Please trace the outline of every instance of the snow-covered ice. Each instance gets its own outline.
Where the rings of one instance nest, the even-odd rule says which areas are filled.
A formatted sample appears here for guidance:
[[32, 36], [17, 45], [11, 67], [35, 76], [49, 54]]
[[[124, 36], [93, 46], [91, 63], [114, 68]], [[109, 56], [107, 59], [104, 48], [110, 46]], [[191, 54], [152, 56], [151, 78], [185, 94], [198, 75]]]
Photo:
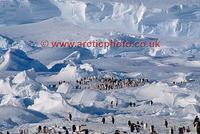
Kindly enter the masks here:
[[[178, 133], [178, 127], [189, 126], [192, 134], [197, 133], [192, 123], [196, 115], [200, 116], [200, 31], [200, 2], [197, 0], [176, 0], [172, 1], [166, 0], [67, 0], [0, 0], [0, 131], [6, 132], [17, 133], [22, 129], [29, 129], [29, 133], [36, 133], [36, 129], [39, 125], [53, 128], [57, 131], [64, 132], [63, 125], [72, 133], [72, 124], [81, 126], [81, 129], [88, 129], [90, 133], [103, 134], [101, 133], [112, 134], [117, 130], [124, 131], [131, 133], [128, 124], [128, 119], [132, 122], [142, 121], [149, 124], [148, 129], [141, 129], [141, 134], [148, 134], [150, 125], [154, 125], [157, 132], [161, 134], [167, 134], [170, 128], [165, 128], [164, 123], [165, 118], [169, 123], [169, 127], [173, 127], [176, 133]], [[107, 41], [111, 40], [132, 42], [139, 41], [147, 42], [156, 40], [160, 43], [160, 47], [74, 47], [69, 48], [59, 47], [52, 48], [50, 47], [42, 48], [40, 44], [42, 40], [55, 41]], [[106, 123], [102, 124], [102, 117], [105, 117]], [[115, 125], [111, 121], [113, 115], [115, 119]], [[129, 106], [131, 101], [133, 103], [134, 107]], [[72, 120], [68, 119], [70, 114], [72, 115]], [[109, 87], [111, 82], [113, 87]], [[103, 90], [107, 88], [111, 90]]]

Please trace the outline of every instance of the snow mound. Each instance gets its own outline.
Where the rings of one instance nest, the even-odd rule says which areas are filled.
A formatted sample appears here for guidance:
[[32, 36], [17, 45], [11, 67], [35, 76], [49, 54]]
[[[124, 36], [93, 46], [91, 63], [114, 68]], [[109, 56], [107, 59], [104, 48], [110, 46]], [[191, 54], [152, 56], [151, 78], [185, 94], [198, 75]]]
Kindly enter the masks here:
[[87, 116], [81, 113], [73, 107], [67, 103], [63, 97], [58, 93], [52, 93], [44, 91], [40, 91], [39, 93], [39, 97], [34, 100], [34, 104], [28, 107], [30, 109], [37, 110], [35, 111], [40, 111], [44, 113], [54, 114], [58, 114], [66, 116], [67, 113], [72, 113], [75, 118], [78, 117], [85, 118], [83, 117]]
[[30, 58], [26, 55], [26, 53], [21, 50], [17, 49], [9, 49], [1, 58], [0, 66], [0, 70], [3, 71], [21, 71], [33, 68], [37, 71], [47, 71], [47, 70], [46, 66], [45, 66], [38, 61]]
[[62, 81], [64, 80], [69, 82], [71, 81], [75, 81], [82, 77], [88, 76], [96, 74], [96, 71], [93, 66], [87, 63], [85, 63], [83, 64], [78, 65], [74, 64], [69, 64], [65, 67], [61, 69], [61, 70], [58, 74], [50, 76], [49, 79], [51, 79], [55, 81]]
[[[95, 57], [99, 56], [97, 55], [101, 55], [105, 54], [111, 49], [109, 45], [108, 47], [85, 47], [90, 50]], [[103, 38], [99, 38], [92, 36], [91, 35], [88, 41], [88, 42], [92, 41], [103, 42], [109, 42], [109, 40]]]
[[35, 69], [31, 69], [29, 70], [23, 71], [19, 73], [14, 77], [13, 82], [16, 83], [22, 83], [22, 82], [35, 80], [36, 76], [36, 74], [34, 70]]
[[49, 64], [48, 67], [50, 71], [59, 71], [63, 68], [61, 67], [65, 67], [69, 64], [81, 63], [79, 62], [81, 62], [80, 57], [80, 52], [76, 51], [73, 52], [68, 56], [65, 58], [61, 60], [55, 61]]
[[180, 51], [177, 50], [177, 49], [169, 47], [163, 46], [161, 47], [156, 47], [150, 48], [148, 54], [153, 57], [165, 57], [176, 56], [180, 55]]
[[67, 80], [68, 81], [73, 81], [77, 80], [80, 76], [77, 69], [79, 69], [75, 66], [71, 65], [67, 65], [66, 67], [62, 68], [60, 72], [57, 74], [49, 77], [51, 78], [49, 79], [53, 79], [59, 81]]
[[79, 105], [83, 105], [88, 107], [92, 107], [93, 106], [98, 105], [98, 102], [104, 101], [106, 97], [105, 96], [104, 94], [98, 91], [86, 89], [82, 91], [81, 92], [76, 94], [73, 96], [72, 97], [69, 101], [70, 104]]
[[46, 113], [59, 112], [65, 112], [66, 108], [65, 109], [66, 103], [64, 99], [63, 99], [61, 95], [57, 93], [53, 93], [53, 94], [48, 92], [42, 91], [40, 91], [39, 94], [39, 98], [37, 98], [34, 100], [34, 104], [33, 105], [28, 107], [28, 108], [32, 109]]
[[57, 90], [57, 92], [66, 94], [70, 93], [70, 89], [73, 87], [69, 86], [71, 85], [67, 83], [63, 83], [60, 85], [59, 86]]
[[22, 97], [28, 97], [33, 98], [38, 95], [38, 91], [43, 90], [47, 90], [47, 89], [44, 85], [40, 83], [35, 80], [36, 76], [36, 74], [34, 70], [32, 68], [31, 70], [27, 70], [19, 73], [14, 77], [12, 81], [13, 89], [15, 89], [17, 93], [17, 95], [21, 96]]
[[31, 98], [31, 99], [38, 95], [38, 91], [43, 90], [47, 90], [47, 88], [43, 85], [35, 80], [36, 76], [36, 74], [33, 69], [30, 70], [28, 70], [20, 72], [15, 76], [8, 77], [5, 79], [1, 79], [0, 82], [1, 83], [0, 90], [0, 94], [6, 95], [10, 95], [17, 96], [23, 99], [24, 98]]
[[152, 100], [155, 102], [164, 104], [172, 107], [175, 106], [180, 107], [178, 106], [185, 107], [191, 104], [198, 104], [198, 100], [192, 95], [187, 90], [189, 89], [181, 89], [176, 86], [171, 86], [173, 87], [167, 86], [169, 85], [164, 83], [158, 82], [160, 83], [153, 83], [149, 85], [147, 85], [143, 87], [142, 88], [135, 91], [135, 96], [137, 96], [141, 99], [145, 99]]
[[3, 49], [7, 49], [13, 46], [14, 41], [11, 39], [7, 37], [0, 35], [0, 48]]
[[80, 64], [80, 69], [85, 70], [91, 72], [95, 71], [94, 70], [91, 64], [86, 63], [81, 65]]

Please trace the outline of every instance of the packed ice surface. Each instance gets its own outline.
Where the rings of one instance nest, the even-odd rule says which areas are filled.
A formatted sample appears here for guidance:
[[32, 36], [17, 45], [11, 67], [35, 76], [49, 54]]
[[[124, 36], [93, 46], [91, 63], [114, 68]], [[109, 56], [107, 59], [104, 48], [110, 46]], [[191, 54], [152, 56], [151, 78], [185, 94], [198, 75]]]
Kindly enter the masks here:
[[[168, 119], [170, 128], [176, 126], [175, 133], [177, 133], [179, 127], [186, 126], [190, 126], [191, 130], [191, 134], [196, 133], [192, 123], [195, 116], [200, 114], [200, 39], [200, 2], [197, 0], [176, 0], [174, 1], [162, 0], [67, 0], [0, 0], [0, 111], [0, 130], [5, 132], [8, 130], [12, 133], [19, 132], [20, 129], [25, 129], [29, 128], [30, 133], [35, 133], [38, 125], [45, 125], [58, 131], [63, 131], [62, 126], [66, 126], [70, 132], [73, 124], [78, 125], [82, 125], [82, 129], [89, 129], [89, 132], [113, 134], [116, 129], [130, 133], [130, 129], [127, 124], [129, 119], [133, 122], [140, 121], [146, 122], [150, 125], [155, 125], [155, 128], [158, 133], [164, 134], [169, 130], [164, 127], [164, 120]], [[111, 40], [116, 41], [125, 41], [129, 42], [142, 41], [146, 42], [157, 41], [161, 47], [130, 47], [126, 48], [120, 47], [75, 47], [69, 48], [59, 47], [51, 48], [51, 46], [42, 49], [40, 42], [43, 40], [54, 41], [107, 41]], [[101, 80], [112, 77], [118, 80], [130, 79], [136, 81], [144, 78], [149, 80], [144, 84], [139, 82], [137, 86], [119, 87], [109, 90], [101, 90]], [[142, 129], [140, 133], [149, 134], [149, 129]], [[106, 124], [101, 124], [102, 117], [106, 117]], [[115, 118], [115, 124], [111, 124], [111, 116]], [[136, 107], [130, 107], [130, 102], [136, 103]], [[69, 113], [72, 113], [72, 121], [68, 120]], [[83, 80], [85, 84], [77, 84]], [[149, 104], [153, 101], [153, 105]]]

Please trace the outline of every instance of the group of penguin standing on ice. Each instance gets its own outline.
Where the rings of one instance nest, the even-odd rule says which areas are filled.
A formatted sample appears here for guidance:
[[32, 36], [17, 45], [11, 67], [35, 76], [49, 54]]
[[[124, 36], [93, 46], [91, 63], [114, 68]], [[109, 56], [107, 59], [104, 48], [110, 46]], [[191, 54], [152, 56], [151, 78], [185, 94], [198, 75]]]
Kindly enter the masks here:
[[[143, 129], [144, 130], [148, 129], [148, 123], [143, 123], [145, 122], [141, 121], [141, 124], [138, 120], [136, 124], [131, 122], [129, 119], [128, 124], [129, 128], [130, 126], [130, 132], [132, 133], [134, 132], [138, 134], [142, 134], [141, 130]], [[195, 128], [196, 134], [200, 134], [200, 121], [198, 116], [196, 116], [194, 120], [193, 125]], [[166, 128], [167, 129], [166, 134], [175, 134], [176, 128], [174, 127], [169, 127], [169, 124], [167, 120], [166, 121], [165, 119], [164, 124]], [[187, 133], [189, 134], [191, 131], [190, 127], [188, 125], [187, 127], [183, 126], [184, 127], [179, 127], [178, 130], [178, 134], [187, 134]], [[152, 125], [149, 127], [149, 131], [148, 134], [158, 134], [158, 132], [156, 132], [154, 125]], [[128, 132], [124, 131], [120, 132], [120, 130], [116, 130], [115, 133], [116, 134], [128, 134]], [[103, 123], [103, 118], [102, 121]]]
[[[89, 133], [89, 129], [86, 128], [82, 129], [81, 126], [73, 124], [71, 128], [71, 129], [64, 126], [63, 127], [59, 127], [56, 125], [55, 127], [51, 127], [43, 126], [43, 127], [39, 125], [36, 130], [35, 134], [70, 134], [69, 131], [70, 129], [72, 132], [72, 134], [89, 134]], [[139, 134], [143, 134], [144, 133], [143, 129], [144, 130], [149, 132], [146, 134], [158, 134], [154, 125], [150, 125], [147, 123], [142, 121], [140, 122], [138, 121], [135, 123], [128, 120], [128, 123], [129, 131], [121, 131], [118, 129], [115, 130], [114, 134], [128, 134], [128, 132], [133, 133]], [[164, 125], [166, 129], [166, 134], [175, 134], [175, 132], [179, 134], [186, 134], [191, 132], [191, 130], [189, 126], [186, 127], [184, 126], [177, 129], [174, 127], [169, 127], [169, 124], [167, 120], [165, 120], [164, 123]], [[200, 120], [198, 116], [196, 116], [193, 122], [193, 127], [195, 127], [196, 134], [200, 134]], [[19, 133], [16, 134], [29, 134], [29, 130], [27, 129], [23, 129], [25, 130], [19, 130]], [[115, 117], [113, 116], [111, 116], [111, 123], [113, 124], [117, 123], [115, 121]], [[101, 123], [106, 124], [106, 118], [109, 118], [107, 117], [102, 117]], [[67, 120], [72, 121], [72, 115], [70, 112]], [[59, 128], [63, 130], [61, 131], [57, 131], [56, 128]], [[8, 131], [4, 134], [13, 134]], [[95, 130], [92, 132], [90, 132], [91, 134], [95, 134]], [[0, 134], [3, 134], [1, 131]], [[102, 133], [100, 134], [104, 134], [106, 133]]]

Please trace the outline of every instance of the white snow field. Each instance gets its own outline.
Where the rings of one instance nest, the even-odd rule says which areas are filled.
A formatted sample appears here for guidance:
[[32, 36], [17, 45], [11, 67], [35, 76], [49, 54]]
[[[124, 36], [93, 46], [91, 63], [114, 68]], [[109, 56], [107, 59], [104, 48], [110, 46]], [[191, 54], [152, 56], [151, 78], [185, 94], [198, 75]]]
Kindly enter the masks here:
[[[56, 131], [49, 133], [55, 134], [60, 132], [64, 134], [63, 125], [72, 133], [72, 125], [81, 126], [80, 130], [88, 129], [89, 133], [98, 134], [114, 134], [117, 129], [121, 134], [125, 133], [150, 134], [150, 126], [154, 125], [158, 134], [173, 134], [169, 132], [171, 126], [174, 130], [174, 134], [178, 134], [179, 127], [190, 127], [191, 131], [186, 133], [192, 134], [196, 134], [196, 128], [194, 128], [193, 123], [195, 116], [200, 116], [200, 20], [200, 0], [160, 0], [0, 0], [0, 132], [6, 133], [8, 131], [12, 134], [26, 134], [19, 131], [28, 129], [28, 134], [35, 134], [39, 125]], [[156, 40], [160, 43], [160, 47], [65, 47], [42, 47], [41, 42], [46, 40], [50, 43], [56, 41], [61, 42], [72, 41], [120, 41], [133, 42], [140, 41], [147, 42]], [[129, 119], [132, 123], [140, 122], [148, 123], [148, 128], [141, 127], [140, 132], [131, 132], [128, 123]], [[165, 119], [168, 121], [170, 127], [166, 128], [164, 123]], [[114, 117], [116, 123], [112, 124], [112, 116]], [[102, 117], [105, 117], [105, 124], [102, 123]], [[68, 117], [72, 114], [72, 120]], [[131, 101], [135, 106], [131, 106]]]

